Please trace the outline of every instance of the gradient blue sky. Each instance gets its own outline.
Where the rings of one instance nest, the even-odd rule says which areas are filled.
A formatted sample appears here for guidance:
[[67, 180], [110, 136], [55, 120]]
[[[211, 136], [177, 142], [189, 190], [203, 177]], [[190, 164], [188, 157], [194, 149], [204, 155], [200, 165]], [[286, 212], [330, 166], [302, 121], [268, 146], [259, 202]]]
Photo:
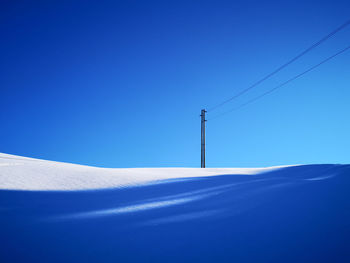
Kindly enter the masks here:
[[[107, 1], [10, 1], [1, 1], [0, 16], [1, 49], [0, 80], [0, 152], [46, 159], [107, 167], [138, 167], [183, 166], [195, 167], [200, 165], [200, 109], [215, 105], [247, 87], [291, 58], [349, 19], [350, 1]], [[240, 166], [251, 167], [303, 163], [350, 163], [350, 107], [350, 52], [347, 52], [301, 78], [259, 101], [221, 118], [207, 122], [207, 167]], [[350, 26], [268, 81], [239, 99], [209, 114], [208, 118], [240, 104], [295, 75], [350, 44]]]

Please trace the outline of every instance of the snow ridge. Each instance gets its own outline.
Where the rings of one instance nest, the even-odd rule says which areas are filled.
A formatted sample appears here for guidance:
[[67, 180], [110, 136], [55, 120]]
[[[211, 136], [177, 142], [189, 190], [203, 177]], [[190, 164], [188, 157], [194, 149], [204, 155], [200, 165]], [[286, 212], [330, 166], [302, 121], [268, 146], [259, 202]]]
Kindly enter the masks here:
[[102, 168], [66, 163], [42, 160], [0, 153], [0, 189], [9, 190], [30, 190], [39, 191], [54, 190], [58, 191], [77, 190], [90, 190], [108, 188], [118, 188], [163, 182], [167, 180], [172, 180], [190, 178], [214, 176], [232, 174], [237, 174], [254, 175], [279, 169], [287, 166], [281, 166], [261, 168], [208, 168], [204, 169], [198, 168]]

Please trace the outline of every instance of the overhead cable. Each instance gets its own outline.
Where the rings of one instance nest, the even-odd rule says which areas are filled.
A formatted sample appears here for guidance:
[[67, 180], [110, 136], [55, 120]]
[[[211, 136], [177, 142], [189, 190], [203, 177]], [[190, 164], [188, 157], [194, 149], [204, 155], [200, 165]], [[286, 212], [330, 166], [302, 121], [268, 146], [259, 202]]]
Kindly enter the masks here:
[[250, 86], [242, 90], [233, 96], [216, 105], [212, 107], [207, 110], [209, 112], [214, 110], [239, 97], [241, 96], [250, 90], [256, 87], [280, 71], [300, 58], [327, 40], [350, 24], [350, 20], [349, 20], [328, 34], [312, 45], [296, 56], [270, 73]]
[[341, 50], [336, 53], [304, 71], [297, 75], [293, 77], [273, 88], [258, 96], [257, 96], [250, 100], [230, 110], [224, 112], [220, 114], [208, 119], [208, 120], [212, 120], [218, 118], [231, 112], [235, 111], [252, 103], [258, 100], [284, 86], [297, 79], [313, 70], [332, 59], [350, 49], [350, 45], [345, 48]]

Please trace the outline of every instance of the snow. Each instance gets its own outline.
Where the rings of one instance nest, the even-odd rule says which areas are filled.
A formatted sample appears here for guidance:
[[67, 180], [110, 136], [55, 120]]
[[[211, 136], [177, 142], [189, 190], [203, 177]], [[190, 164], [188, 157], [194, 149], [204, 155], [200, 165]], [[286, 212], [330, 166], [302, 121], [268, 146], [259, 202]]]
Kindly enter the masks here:
[[150, 262], [154, 263], [169, 262], [258, 262], [262, 263], [329, 262], [350, 262], [350, 251], [348, 247], [350, 240], [350, 165], [330, 164], [302, 165], [262, 168], [164, 168], [108, 169], [33, 159], [0, 153], [0, 262], [48, 262], [52, 263], [71, 262]]
[[81, 190], [124, 187], [131, 186], [140, 185], [148, 183], [156, 183], [162, 180], [191, 178], [196, 177], [204, 177], [231, 174], [239, 174], [252, 175], [270, 171], [282, 168], [281, 166], [276, 167], [258, 168], [208, 168], [204, 169], [198, 168], [116, 168], [102, 168], [50, 161], [29, 158], [0, 153], [0, 189], [17, 190]]

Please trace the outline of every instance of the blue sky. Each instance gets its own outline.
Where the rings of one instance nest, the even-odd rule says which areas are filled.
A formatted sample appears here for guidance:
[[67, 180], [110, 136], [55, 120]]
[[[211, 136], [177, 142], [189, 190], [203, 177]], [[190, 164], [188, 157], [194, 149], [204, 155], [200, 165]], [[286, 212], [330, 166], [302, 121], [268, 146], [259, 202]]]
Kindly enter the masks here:
[[[350, 2], [346, 1], [32, 1], [3, 1], [0, 11], [1, 55], [0, 74], [0, 152], [46, 159], [107, 167], [142, 167], [179, 166], [198, 167], [200, 163], [200, 109], [211, 107], [236, 94], [290, 59], [349, 19]], [[319, 68], [253, 104], [207, 123], [207, 167], [264, 166], [303, 163], [350, 163], [349, 117], [350, 52], [346, 52]], [[350, 44], [350, 25], [329, 40], [260, 86], [236, 100], [208, 114], [208, 118], [237, 106], [308, 68]]]

